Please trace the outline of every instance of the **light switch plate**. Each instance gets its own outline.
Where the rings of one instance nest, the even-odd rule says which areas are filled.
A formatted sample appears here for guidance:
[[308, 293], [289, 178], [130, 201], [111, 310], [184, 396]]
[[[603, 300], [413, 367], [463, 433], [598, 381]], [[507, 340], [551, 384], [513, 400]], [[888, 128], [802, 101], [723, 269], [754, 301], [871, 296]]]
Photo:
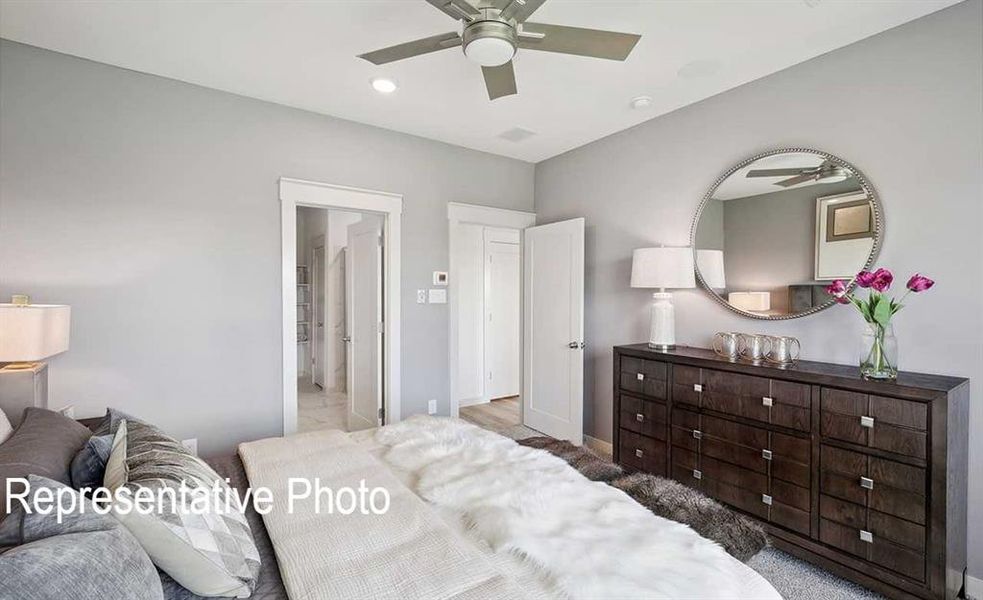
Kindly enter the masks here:
[[73, 419], [75, 418], [75, 409], [74, 405], [68, 405], [59, 409], [58, 412], [59, 412], [66, 417]]
[[187, 450], [193, 454], [197, 456], [198, 452], [197, 438], [189, 438], [181, 441], [182, 446]]
[[429, 289], [429, 304], [447, 304], [447, 289]]
[[423, 304], [427, 302], [427, 291], [424, 289], [417, 289], [417, 298], [416, 300], [418, 304]]
[[432, 399], [428, 401], [428, 415], [432, 415], [436, 414], [437, 410], [437, 403], [436, 399]]

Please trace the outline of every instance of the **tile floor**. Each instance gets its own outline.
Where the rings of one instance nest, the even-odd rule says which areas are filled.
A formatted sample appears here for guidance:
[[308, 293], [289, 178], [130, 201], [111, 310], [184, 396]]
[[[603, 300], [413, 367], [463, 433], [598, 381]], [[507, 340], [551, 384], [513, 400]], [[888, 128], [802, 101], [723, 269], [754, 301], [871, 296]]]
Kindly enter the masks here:
[[339, 429], [347, 432], [347, 395], [343, 392], [328, 392], [321, 390], [311, 382], [309, 378], [298, 379], [298, 431], [302, 432], [320, 429]]

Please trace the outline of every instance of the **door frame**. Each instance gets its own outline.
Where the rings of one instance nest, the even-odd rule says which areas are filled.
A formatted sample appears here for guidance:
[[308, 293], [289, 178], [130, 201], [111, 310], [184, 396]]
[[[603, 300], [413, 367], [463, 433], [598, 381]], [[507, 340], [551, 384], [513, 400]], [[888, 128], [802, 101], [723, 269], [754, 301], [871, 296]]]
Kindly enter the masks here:
[[384, 425], [400, 421], [401, 384], [400, 267], [402, 195], [391, 193], [291, 178], [281, 177], [278, 182], [281, 211], [281, 236], [282, 362], [283, 436], [297, 432], [297, 408], [296, 281], [296, 209], [300, 206], [372, 213], [381, 215], [384, 219], [383, 286], [384, 335], [383, 348], [383, 389]]
[[[317, 328], [318, 316], [322, 324], [322, 337], [325, 341], [325, 349], [327, 344], [323, 325], [327, 323], [327, 267], [325, 262], [327, 254], [326, 242], [326, 235], [315, 236], [311, 251], [310, 274], [311, 313], [313, 318], [311, 325], [312, 338], [310, 342], [310, 354], [312, 366], [311, 379], [312, 384], [321, 386], [323, 392], [325, 388], [323, 383], [326, 378], [324, 359], [317, 351]], [[318, 247], [322, 249], [322, 257], [321, 272], [319, 275], [316, 267], [316, 259]], [[323, 293], [324, 299], [322, 303], [317, 303], [318, 286]], [[316, 378], [318, 365], [321, 371], [322, 384], [318, 384]]]
[[[452, 245], [455, 235], [455, 230], [462, 225], [476, 225], [523, 230], [536, 224], [536, 214], [531, 212], [461, 203], [452, 202], [448, 204], [448, 217], [449, 283], [451, 287], [449, 298], [449, 368], [450, 392], [449, 397], [450, 417], [459, 417], [458, 380], [457, 374], [459, 366], [458, 354], [459, 312], [458, 296], [453, 287], [458, 285], [460, 266], [456, 260]], [[522, 259], [523, 248], [520, 240], [520, 262]], [[520, 396], [520, 420], [522, 399]], [[522, 292], [522, 285], [520, 281], [520, 296]], [[522, 357], [520, 347], [520, 362]]]

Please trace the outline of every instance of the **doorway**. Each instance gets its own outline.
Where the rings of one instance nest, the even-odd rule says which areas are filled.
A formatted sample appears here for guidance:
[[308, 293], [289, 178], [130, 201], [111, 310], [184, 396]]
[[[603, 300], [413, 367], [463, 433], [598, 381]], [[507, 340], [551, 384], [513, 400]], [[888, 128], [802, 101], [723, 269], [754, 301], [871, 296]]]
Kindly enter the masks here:
[[399, 297], [401, 196], [285, 178], [280, 180], [283, 275], [283, 364], [284, 434], [317, 429], [356, 430], [398, 421], [400, 413], [400, 322]]
[[522, 230], [536, 223], [533, 213], [453, 203], [448, 208], [450, 249], [450, 349], [451, 415], [512, 437], [537, 434], [522, 426], [522, 336], [522, 250]]

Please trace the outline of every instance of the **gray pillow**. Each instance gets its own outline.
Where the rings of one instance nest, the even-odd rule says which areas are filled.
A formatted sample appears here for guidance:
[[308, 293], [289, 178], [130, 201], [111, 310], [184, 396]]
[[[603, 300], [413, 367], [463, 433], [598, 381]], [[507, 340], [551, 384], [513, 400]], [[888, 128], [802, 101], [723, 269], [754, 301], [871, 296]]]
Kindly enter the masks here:
[[[111, 516], [96, 514], [92, 503], [74, 491], [77, 503], [85, 504], [84, 510], [77, 510], [64, 515], [60, 524], [54, 511], [46, 515], [36, 512], [26, 513], [19, 507], [0, 525], [0, 537], [21, 544], [0, 554], [0, 598], [16, 598], [20, 600], [64, 600], [70, 598], [89, 598], [103, 600], [164, 600], [162, 586], [154, 565], [133, 536]], [[41, 487], [55, 490], [68, 486], [31, 474], [29, 504]]]
[[108, 408], [103, 418], [93, 431], [92, 435], [96, 436], [115, 435], [120, 422], [124, 420], [131, 423], [137, 423], [146, 424], [146, 422], [124, 412], [114, 408]]
[[24, 478], [32, 474], [42, 476], [64, 484], [71, 484], [70, 467], [73, 459], [91, 435], [89, 429], [58, 412], [37, 408], [27, 408], [21, 423], [7, 441], [0, 445], [0, 478], [5, 482], [0, 488], [0, 519], [6, 516], [6, 480], [10, 478]]
[[109, 458], [112, 447], [113, 439], [112, 434], [102, 436], [91, 436], [71, 462], [71, 478], [72, 486], [78, 490], [85, 488], [94, 489], [102, 487], [106, 464]]

